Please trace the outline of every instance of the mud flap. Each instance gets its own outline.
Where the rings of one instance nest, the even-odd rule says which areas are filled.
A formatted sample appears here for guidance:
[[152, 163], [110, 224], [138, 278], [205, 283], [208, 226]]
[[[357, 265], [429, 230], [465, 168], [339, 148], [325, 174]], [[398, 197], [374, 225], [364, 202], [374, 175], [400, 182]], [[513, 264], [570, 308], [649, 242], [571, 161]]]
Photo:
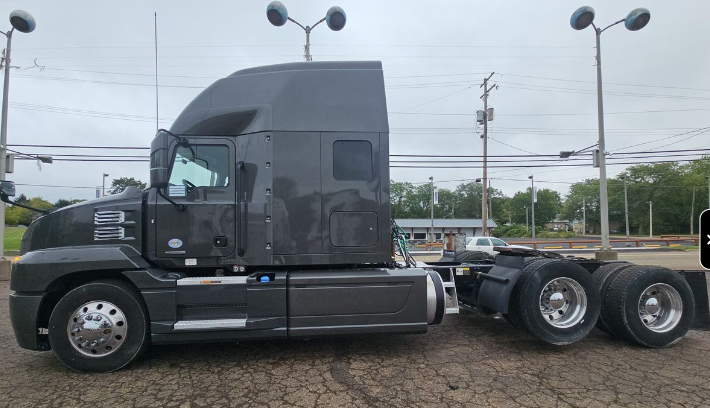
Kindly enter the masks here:
[[693, 293], [695, 301], [695, 317], [693, 322], [691, 325], [691, 330], [699, 330], [710, 331], [710, 307], [708, 297], [708, 289], [706, 275], [706, 271], [678, 271], [685, 279], [688, 283]]
[[510, 295], [517, 281], [522, 273], [522, 267], [526, 257], [497, 255], [496, 264], [488, 274], [509, 280], [505, 283], [497, 280], [484, 280], [481, 285], [477, 300], [478, 304], [484, 306], [502, 313], [507, 313]]

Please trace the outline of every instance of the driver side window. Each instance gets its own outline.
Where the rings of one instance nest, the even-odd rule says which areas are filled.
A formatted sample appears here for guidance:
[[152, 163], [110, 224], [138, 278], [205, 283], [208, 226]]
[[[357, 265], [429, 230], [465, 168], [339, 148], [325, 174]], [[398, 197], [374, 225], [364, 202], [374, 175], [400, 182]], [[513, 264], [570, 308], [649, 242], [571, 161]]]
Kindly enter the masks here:
[[229, 183], [229, 148], [225, 146], [180, 146], [176, 149], [169, 180], [169, 190], [171, 196], [184, 196], [191, 188], [200, 187], [227, 187]]

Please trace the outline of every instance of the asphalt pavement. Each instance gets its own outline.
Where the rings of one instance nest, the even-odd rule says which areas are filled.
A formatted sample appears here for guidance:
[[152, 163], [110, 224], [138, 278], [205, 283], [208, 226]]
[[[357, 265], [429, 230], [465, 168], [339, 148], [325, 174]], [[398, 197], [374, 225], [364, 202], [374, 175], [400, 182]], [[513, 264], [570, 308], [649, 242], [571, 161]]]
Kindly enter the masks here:
[[710, 405], [710, 332], [692, 332], [672, 348], [657, 350], [638, 347], [595, 330], [585, 339], [573, 345], [561, 347], [544, 344], [528, 334], [518, 331], [499, 318], [484, 318], [468, 312], [446, 317], [442, 325], [433, 327], [425, 334], [213, 344], [202, 344], [152, 347], [142, 359], [119, 372], [106, 374], [78, 374], [67, 369], [49, 352], [34, 352], [21, 349], [16, 345], [10, 326], [7, 308], [9, 284], [0, 281], [0, 393], [0, 407], [220, 407], [224, 406], [293, 407], [333, 406], [348, 407], [595, 407], [619, 406], [640, 407], [706, 407]]

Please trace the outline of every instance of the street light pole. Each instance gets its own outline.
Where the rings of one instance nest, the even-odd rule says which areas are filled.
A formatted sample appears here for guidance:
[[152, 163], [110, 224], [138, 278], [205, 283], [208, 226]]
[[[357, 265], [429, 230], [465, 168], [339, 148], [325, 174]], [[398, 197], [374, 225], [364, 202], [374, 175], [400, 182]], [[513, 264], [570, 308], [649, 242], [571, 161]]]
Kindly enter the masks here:
[[532, 175], [528, 177], [531, 181], [531, 197], [532, 205], [531, 203], [532, 233], [532, 238], [535, 239], [536, 230], [535, 217], [535, 198], [534, 179], [533, 175]]
[[430, 177], [431, 193], [431, 234], [430, 239], [432, 243], [435, 241], [434, 236], [434, 191], [433, 176]]
[[[11, 45], [13, 32], [17, 29], [19, 32], [28, 33], [32, 32], [36, 26], [34, 18], [27, 12], [20, 10], [15, 10], [10, 15], [10, 21], [13, 28], [7, 32], [0, 32], [7, 37], [7, 46], [3, 60], [4, 76], [4, 82], [2, 108], [2, 116], [0, 124], [0, 180], [5, 180], [7, 167], [7, 128], [9, 97], [9, 83], [11, 63]], [[5, 203], [0, 203], [0, 259], [4, 254], [5, 211], [6, 207]]]
[[586, 234], [586, 198], [583, 198], [583, 224], [582, 235], [585, 236]]
[[649, 201], [649, 238], [653, 239], [653, 214], [652, 201]]
[[346, 20], [346, 14], [342, 8], [334, 6], [327, 11], [326, 16], [311, 26], [304, 26], [295, 20], [289, 17], [286, 7], [279, 1], [272, 1], [267, 7], [267, 19], [275, 26], [283, 26], [288, 20], [302, 28], [306, 34], [306, 43], [304, 46], [304, 57], [305, 61], [312, 61], [312, 57], [310, 53], [310, 33], [317, 25], [325, 21], [329, 28], [334, 31], [339, 31], [345, 26]]
[[618, 259], [618, 254], [611, 247], [609, 237], [608, 198], [606, 171], [606, 154], [604, 132], [603, 101], [601, 63], [600, 37], [603, 32], [611, 27], [624, 22], [627, 29], [634, 31], [640, 30], [647, 25], [650, 20], [650, 12], [644, 8], [640, 8], [633, 10], [624, 18], [602, 29], [593, 24], [595, 13], [592, 7], [585, 6], [578, 9], [573, 13], [570, 22], [573, 29], [581, 30], [590, 26], [594, 27], [596, 39], [597, 85], [599, 140], [598, 144], [599, 148], [597, 155], [600, 175], [600, 217], [602, 249], [595, 254], [596, 258], [604, 260], [611, 260]]
[[630, 237], [629, 214], [628, 208], [628, 204], [627, 183], [627, 177], [625, 176], [623, 177], [624, 185], [625, 207], [625, 215], [626, 231], [626, 235], [627, 241]]
[[102, 197], [106, 196], [105, 195], [105, 179], [110, 175], [106, 173], [103, 173], [102, 186]]

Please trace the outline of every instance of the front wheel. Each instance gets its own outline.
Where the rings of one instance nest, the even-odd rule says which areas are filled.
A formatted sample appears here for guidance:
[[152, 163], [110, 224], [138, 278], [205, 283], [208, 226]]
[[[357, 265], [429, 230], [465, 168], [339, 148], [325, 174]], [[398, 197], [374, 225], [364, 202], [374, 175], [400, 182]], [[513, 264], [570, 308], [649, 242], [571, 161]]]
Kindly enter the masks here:
[[127, 365], [146, 350], [148, 346], [148, 323], [145, 308], [136, 290], [128, 284], [118, 281], [99, 281], [83, 285], [69, 292], [56, 304], [49, 321], [49, 341], [58, 359], [73, 370], [80, 372], [108, 372], [120, 369]]

